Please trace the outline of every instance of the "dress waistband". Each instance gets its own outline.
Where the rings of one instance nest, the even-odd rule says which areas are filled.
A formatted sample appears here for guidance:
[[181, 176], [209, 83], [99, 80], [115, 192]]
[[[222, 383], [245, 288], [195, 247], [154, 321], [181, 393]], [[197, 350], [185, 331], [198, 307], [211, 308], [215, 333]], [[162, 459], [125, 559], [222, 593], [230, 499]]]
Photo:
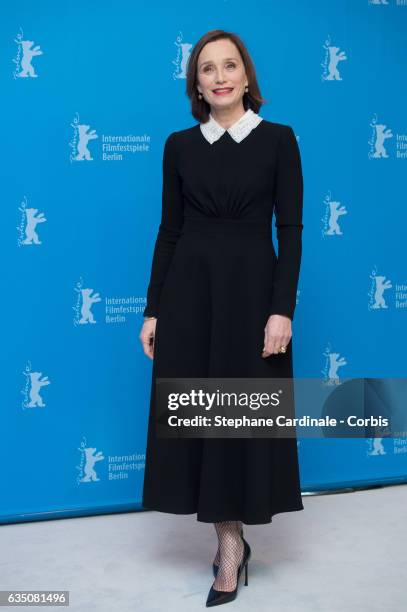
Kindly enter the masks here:
[[199, 232], [203, 231], [225, 233], [254, 233], [271, 234], [271, 220], [264, 218], [260, 219], [240, 218], [208, 217], [185, 217], [182, 232], [198, 231]]

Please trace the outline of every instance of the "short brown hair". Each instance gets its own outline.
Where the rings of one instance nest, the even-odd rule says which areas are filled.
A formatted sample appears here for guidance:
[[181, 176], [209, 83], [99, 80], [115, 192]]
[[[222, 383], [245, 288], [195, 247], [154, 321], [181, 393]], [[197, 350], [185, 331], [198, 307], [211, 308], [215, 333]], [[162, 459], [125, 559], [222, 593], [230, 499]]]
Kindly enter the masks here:
[[237, 34], [218, 29], [210, 31], [203, 35], [194, 46], [189, 58], [187, 66], [186, 87], [186, 92], [191, 101], [191, 110], [193, 117], [200, 122], [205, 123], [209, 120], [210, 106], [204, 98], [199, 99], [197, 87], [197, 70], [198, 58], [201, 51], [206, 44], [220, 39], [229, 39], [236, 46], [239, 51], [243, 61], [249, 85], [249, 91], [243, 95], [243, 105], [246, 111], [250, 108], [257, 113], [266, 100], [262, 98], [259, 87], [253, 62], [246, 47]]

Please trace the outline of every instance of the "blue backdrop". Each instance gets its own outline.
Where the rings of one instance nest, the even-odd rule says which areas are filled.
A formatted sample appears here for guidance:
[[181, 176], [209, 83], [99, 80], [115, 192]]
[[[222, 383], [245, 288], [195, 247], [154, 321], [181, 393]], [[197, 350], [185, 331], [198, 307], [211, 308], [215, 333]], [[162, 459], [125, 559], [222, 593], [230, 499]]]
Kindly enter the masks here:
[[[404, 253], [407, 218], [405, 183], [407, 160], [406, 86], [407, 2], [355, 0], [217, 2], [208, 0], [204, 8], [180, 1], [147, 3], [133, 0], [8, 2], [2, 4], [0, 44], [3, 149], [1, 191], [3, 228], [2, 253], [2, 315], [1, 522], [140, 509], [152, 363], [143, 353], [139, 337], [154, 244], [161, 213], [161, 162], [164, 141], [170, 132], [195, 125], [185, 93], [185, 66], [194, 43], [207, 31], [218, 27], [238, 33], [251, 51], [263, 96], [269, 101], [259, 112], [264, 118], [293, 126], [301, 150], [305, 183], [303, 257], [293, 329], [295, 377], [349, 378], [354, 377], [405, 377], [407, 272]], [[299, 440], [302, 491], [407, 480], [407, 440], [391, 438], [381, 440]]]

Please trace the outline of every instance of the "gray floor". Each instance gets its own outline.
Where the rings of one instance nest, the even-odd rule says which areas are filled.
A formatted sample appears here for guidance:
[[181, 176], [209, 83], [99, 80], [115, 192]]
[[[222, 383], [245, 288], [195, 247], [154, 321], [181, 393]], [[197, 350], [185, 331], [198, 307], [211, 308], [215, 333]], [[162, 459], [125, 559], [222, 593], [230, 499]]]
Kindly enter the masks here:
[[[187, 611], [202, 610], [212, 581], [211, 564], [217, 544], [213, 525], [196, 522], [196, 515], [179, 516], [155, 512], [141, 512], [124, 514], [37, 522], [2, 526], [0, 530], [0, 589], [70, 590], [70, 610], [85, 612]], [[249, 585], [245, 587], [242, 578], [238, 598], [226, 609], [248, 610], [249, 606], [261, 611], [291, 612], [400, 612], [406, 605], [407, 565], [406, 561], [407, 539], [406, 513], [407, 503], [407, 484], [372, 490], [317, 496], [303, 496], [305, 511], [276, 515], [269, 526], [245, 526], [245, 536], [252, 548], [252, 559], [249, 564]], [[67, 608], [51, 606], [48, 610], [62, 610]], [[1, 609], [24, 609], [20, 607], [6, 607]]]

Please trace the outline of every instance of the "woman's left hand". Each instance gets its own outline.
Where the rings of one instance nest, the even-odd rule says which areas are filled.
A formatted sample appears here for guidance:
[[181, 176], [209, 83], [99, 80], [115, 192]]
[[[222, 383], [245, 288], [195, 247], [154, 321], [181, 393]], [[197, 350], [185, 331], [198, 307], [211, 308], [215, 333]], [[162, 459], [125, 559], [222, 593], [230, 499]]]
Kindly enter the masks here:
[[265, 358], [273, 354], [279, 354], [279, 348], [282, 346], [287, 346], [292, 337], [292, 322], [290, 318], [284, 315], [274, 314], [269, 317], [265, 329], [265, 336], [262, 357]]

